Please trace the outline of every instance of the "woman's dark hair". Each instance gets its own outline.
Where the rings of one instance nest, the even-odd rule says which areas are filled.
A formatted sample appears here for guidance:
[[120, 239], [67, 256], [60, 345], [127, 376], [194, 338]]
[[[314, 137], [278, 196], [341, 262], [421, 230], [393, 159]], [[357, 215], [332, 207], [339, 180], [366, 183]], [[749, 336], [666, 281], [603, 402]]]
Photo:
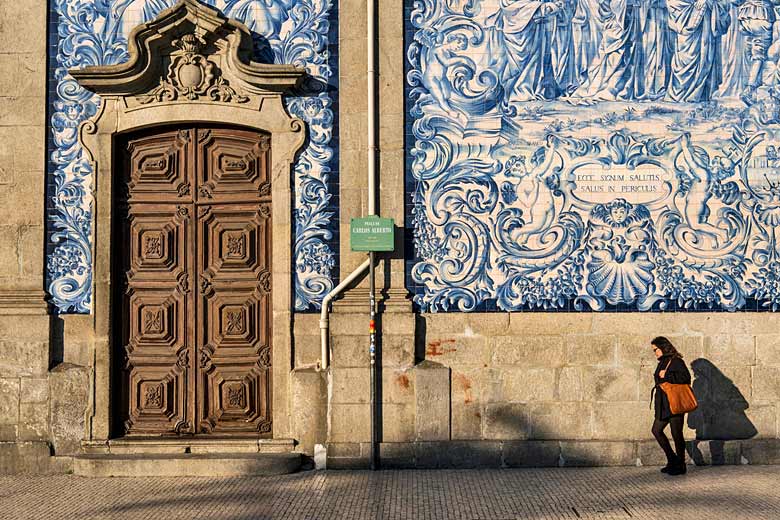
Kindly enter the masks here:
[[650, 343], [662, 351], [664, 355], [670, 355], [682, 359], [683, 357], [666, 337], [660, 336], [653, 339]]

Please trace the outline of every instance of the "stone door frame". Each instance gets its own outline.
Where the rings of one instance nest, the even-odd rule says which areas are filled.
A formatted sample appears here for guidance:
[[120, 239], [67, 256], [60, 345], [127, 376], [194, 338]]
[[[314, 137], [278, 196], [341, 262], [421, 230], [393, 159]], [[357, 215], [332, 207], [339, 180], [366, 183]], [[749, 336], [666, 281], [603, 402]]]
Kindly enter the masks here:
[[[272, 339], [274, 362], [271, 376], [273, 429], [275, 438], [290, 437], [288, 391], [291, 361], [293, 293], [292, 282], [292, 172], [296, 154], [305, 142], [305, 127], [301, 120], [291, 117], [284, 108], [282, 94], [299, 83], [304, 74], [302, 69], [287, 65], [265, 65], [251, 62], [252, 46], [251, 34], [243, 24], [226, 18], [217, 11], [194, 0], [182, 0], [153, 21], [138, 26], [128, 38], [129, 60], [123, 64], [72, 70], [71, 75], [84, 87], [100, 95], [102, 102], [96, 115], [79, 128], [79, 137], [94, 172], [93, 320], [94, 334], [88, 410], [85, 425], [84, 448], [105, 446], [111, 438], [113, 383], [112, 370], [113, 356], [121, 346], [112, 345], [112, 239], [112, 217], [117, 196], [112, 169], [116, 159], [115, 143], [120, 135], [156, 126], [194, 124], [238, 126], [271, 135], [272, 252]], [[202, 74], [177, 75], [182, 62], [202, 65]]]

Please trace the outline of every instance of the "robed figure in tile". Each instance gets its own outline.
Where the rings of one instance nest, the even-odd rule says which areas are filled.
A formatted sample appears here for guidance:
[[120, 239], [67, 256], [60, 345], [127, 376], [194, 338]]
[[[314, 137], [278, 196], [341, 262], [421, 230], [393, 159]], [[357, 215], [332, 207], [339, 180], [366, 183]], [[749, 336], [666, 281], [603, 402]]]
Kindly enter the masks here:
[[110, 18], [107, 23], [106, 27], [118, 31], [121, 36], [127, 38], [135, 27], [143, 23], [147, 23], [155, 18], [163, 11], [173, 6], [176, 0], [118, 0], [111, 4], [110, 11]]
[[569, 93], [575, 90], [579, 84], [576, 71], [575, 48], [573, 29], [573, 19], [577, 5], [575, 0], [560, 0], [556, 2], [557, 11], [550, 17], [551, 33], [551, 63], [556, 84], [561, 93]]
[[740, 3], [730, 2], [729, 7], [729, 13], [730, 21], [729, 26], [725, 34], [721, 39], [722, 78], [721, 83], [715, 97], [721, 98], [738, 97], [742, 94], [747, 83], [750, 65], [747, 53], [748, 37], [741, 28], [738, 17], [741, 7]]
[[225, 15], [243, 21], [251, 31], [267, 39], [279, 36], [282, 24], [288, 19], [288, 12], [292, 5], [292, 0], [226, 0], [224, 8]]
[[722, 77], [721, 36], [727, 33], [730, 22], [729, 6], [722, 4], [717, 0], [666, 0], [669, 13], [669, 26], [675, 35], [675, 49], [671, 64], [672, 75], [666, 97], [667, 101], [684, 102], [701, 102], [710, 100], [720, 86]]
[[[509, 103], [535, 100], [554, 99], [559, 95], [559, 88], [556, 82], [551, 53], [551, 17], [561, 10], [562, 4], [528, 0], [501, 0], [499, 11], [487, 18], [486, 25], [492, 28], [489, 50], [491, 55], [491, 68], [499, 72], [505, 95], [505, 102]], [[567, 66], [560, 70], [564, 75], [569, 74]]]
[[642, 41], [642, 4], [640, 0], [600, 0], [597, 5], [596, 22], [601, 38], [597, 56], [588, 74], [588, 79], [570, 96], [574, 99], [601, 101], [632, 100], [641, 99], [644, 93], [645, 62]]
[[584, 83], [587, 79], [589, 70], [597, 56], [600, 42], [600, 34], [596, 18], [598, 11], [598, 0], [577, 0], [572, 20], [572, 30], [574, 45], [575, 69], [578, 85]]
[[673, 54], [673, 45], [672, 36], [668, 28], [668, 20], [669, 16], [666, 4], [667, 0], [649, 0], [642, 10], [642, 18], [643, 50], [646, 67], [644, 78], [644, 99], [655, 100], [664, 97], [671, 74], [671, 62]]

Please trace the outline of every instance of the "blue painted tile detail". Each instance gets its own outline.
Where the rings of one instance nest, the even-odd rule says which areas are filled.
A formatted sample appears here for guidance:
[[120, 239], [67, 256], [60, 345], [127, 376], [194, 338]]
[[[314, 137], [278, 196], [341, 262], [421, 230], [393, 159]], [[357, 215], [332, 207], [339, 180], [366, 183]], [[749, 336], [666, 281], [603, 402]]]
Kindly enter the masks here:
[[[46, 283], [54, 306], [60, 313], [89, 313], [92, 305], [92, 252], [93, 176], [77, 138], [78, 124], [95, 114], [100, 102], [98, 97], [81, 88], [67, 73], [68, 68], [119, 63], [127, 59], [127, 36], [132, 28], [155, 17], [158, 13], [174, 4], [174, 0], [52, 0], [50, 7], [49, 175], [47, 185], [47, 244]], [[289, 113], [307, 122], [308, 136], [305, 148], [298, 156], [294, 170], [294, 263], [295, 310], [316, 310], [337, 276], [338, 208], [331, 200], [338, 191], [334, 106], [337, 102], [337, 11], [330, 0], [205, 0], [225, 14], [246, 24], [255, 35], [257, 61], [295, 64], [306, 68], [309, 77], [299, 91], [285, 100]]]
[[[428, 1], [405, 0], [407, 285], [418, 309], [433, 311], [502, 311], [535, 310], [633, 312], [638, 311], [777, 310], [780, 306], [780, 66], [775, 52], [767, 52], [773, 41], [771, 4], [763, 0], [748, 0], [742, 5], [671, 0], [650, 3], [510, 0]], [[757, 22], [757, 11], [768, 18]]]

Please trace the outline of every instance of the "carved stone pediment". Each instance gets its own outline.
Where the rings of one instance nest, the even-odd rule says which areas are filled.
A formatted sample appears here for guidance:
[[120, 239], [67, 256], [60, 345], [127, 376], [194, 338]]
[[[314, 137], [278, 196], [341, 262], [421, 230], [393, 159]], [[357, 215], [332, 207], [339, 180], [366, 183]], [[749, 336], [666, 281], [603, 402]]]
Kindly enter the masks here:
[[154, 20], [136, 27], [128, 38], [129, 60], [121, 64], [70, 70], [71, 75], [84, 87], [104, 97], [124, 97], [128, 105], [180, 101], [196, 102], [247, 103], [251, 96], [277, 95], [297, 85], [305, 73], [303, 69], [289, 65], [260, 64], [251, 61], [253, 47], [251, 33], [242, 23], [224, 17], [219, 11], [196, 0], [181, 0], [173, 7], [163, 12]]

